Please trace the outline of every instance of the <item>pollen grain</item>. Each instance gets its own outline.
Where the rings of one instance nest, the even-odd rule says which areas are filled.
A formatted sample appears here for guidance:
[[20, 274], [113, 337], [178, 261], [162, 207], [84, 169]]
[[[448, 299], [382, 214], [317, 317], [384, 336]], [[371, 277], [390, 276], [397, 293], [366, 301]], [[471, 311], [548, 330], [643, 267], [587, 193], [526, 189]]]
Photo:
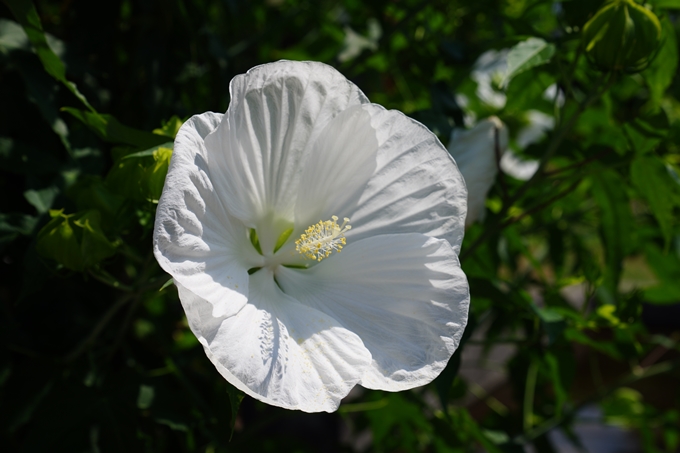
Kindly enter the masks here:
[[332, 216], [330, 220], [322, 220], [306, 229], [299, 239], [295, 241], [297, 251], [305, 257], [319, 261], [329, 256], [334, 251], [340, 252], [346, 243], [346, 239], [343, 234], [352, 228], [349, 224], [350, 218], [344, 218], [341, 225], [337, 224], [338, 216]]

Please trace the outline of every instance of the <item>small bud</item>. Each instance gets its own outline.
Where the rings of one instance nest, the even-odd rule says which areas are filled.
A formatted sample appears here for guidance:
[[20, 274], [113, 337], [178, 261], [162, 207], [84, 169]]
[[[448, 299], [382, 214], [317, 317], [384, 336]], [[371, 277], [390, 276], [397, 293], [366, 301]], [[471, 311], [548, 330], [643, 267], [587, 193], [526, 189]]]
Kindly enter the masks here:
[[646, 8], [636, 3], [632, 0], [614, 0], [605, 4], [584, 26], [583, 35], [587, 53], [591, 61], [602, 70], [608, 70], [632, 72], [639, 72], [647, 67], [656, 54], [661, 42], [661, 25], [656, 15]]

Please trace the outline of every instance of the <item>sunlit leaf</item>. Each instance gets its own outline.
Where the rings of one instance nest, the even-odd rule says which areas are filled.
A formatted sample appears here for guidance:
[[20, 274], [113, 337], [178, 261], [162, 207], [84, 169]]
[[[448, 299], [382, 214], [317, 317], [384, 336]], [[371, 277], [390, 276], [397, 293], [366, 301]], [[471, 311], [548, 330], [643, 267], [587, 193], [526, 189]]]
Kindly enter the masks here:
[[50, 211], [52, 219], [38, 234], [36, 247], [39, 253], [45, 257], [53, 259], [69, 269], [76, 270], [83, 270], [114, 254], [116, 245], [106, 238], [101, 229], [99, 212], [93, 210], [67, 215], [61, 211]]
[[507, 58], [507, 70], [501, 85], [503, 87], [507, 87], [513, 77], [534, 67], [548, 63], [555, 53], [555, 46], [539, 38], [532, 37], [515, 45], [510, 51]]

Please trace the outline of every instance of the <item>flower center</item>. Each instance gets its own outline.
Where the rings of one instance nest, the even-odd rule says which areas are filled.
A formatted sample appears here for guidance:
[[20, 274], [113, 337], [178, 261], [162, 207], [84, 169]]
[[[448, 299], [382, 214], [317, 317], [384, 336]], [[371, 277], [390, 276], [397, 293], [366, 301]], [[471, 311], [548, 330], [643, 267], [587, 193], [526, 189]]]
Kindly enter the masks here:
[[344, 218], [341, 225], [337, 224], [338, 216], [332, 216], [331, 220], [321, 221], [309, 227], [305, 231], [295, 243], [297, 251], [306, 258], [320, 261], [324, 258], [328, 257], [334, 250], [340, 252], [346, 243], [345, 232], [352, 228], [348, 223], [350, 218]]

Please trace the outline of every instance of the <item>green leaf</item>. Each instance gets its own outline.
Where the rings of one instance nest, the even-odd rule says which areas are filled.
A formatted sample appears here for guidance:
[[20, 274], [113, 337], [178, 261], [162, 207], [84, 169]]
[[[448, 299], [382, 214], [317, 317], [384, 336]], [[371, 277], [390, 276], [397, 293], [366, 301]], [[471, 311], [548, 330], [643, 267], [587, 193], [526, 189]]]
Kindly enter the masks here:
[[678, 64], [678, 47], [674, 28], [668, 17], [664, 17], [661, 21], [663, 37], [663, 41], [658, 54], [646, 70], [642, 74], [646, 81], [649, 88], [652, 101], [654, 105], [659, 105], [665, 91], [671, 84], [675, 75]]
[[173, 151], [172, 147], [159, 147], [153, 154], [154, 164], [147, 169], [146, 176], [148, 188], [148, 199], [157, 202], [160, 198], [169, 166], [170, 161]]
[[153, 402], [155, 394], [154, 388], [150, 386], [144, 385], [140, 385], [137, 401], [137, 407], [143, 410], [149, 408]]
[[601, 232], [606, 249], [606, 260], [605, 285], [611, 294], [615, 294], [621, 274], [623, 260], [631, 246], [630, 239], [632, 228], [632, 218], [629, 205], [629, 201], [625, 191], [626, 184], [615, 171], [604, 169], [599, 172], [597, 177], [592, 179], [592, 190], [594, 198], [600, 207], [601, 215]]
[[51, 208], [55, 198], [56, 198], [60, 191], [58, 187], [52, 185], [52, 186], [38, 190], [28, 190], [24, 192], [24, 196], [27, 201], [36, 208], [37, 212], [40, 214], [46, 213]]
[[63, 63], [49, 45], [42, 27], [41, 22], [34, 5], [30, 0], [5, 0], [5, 2], [18, 22], [20, 23], [33, 46], [47, 73], [65, 85], [91, 112], [95, 112], [95, 110], [77, 88], [76, 85], [66, 79], [66, 71]]
[[229, 398], [230, 404], [231, 413], [230, 426], [230, 436], [229, 441], [232, 437], [233, 436], [236, 419], [240, 406], [245, 394], [230, 384], [227, 384], [227, 393]]
[[631, 122], [624, 124], [624, 129], [629, 142], [633, 149], [637, 154], [643, 154], [655, 149], [660, 142], [667, 136], [669, 128], [669, 123], [668, 118], [664, 110], [659, 109], [655, 114], [640, 116]]
[[156, 147], [166, 143], [172, 138], [163, 135], [159, 135], [139, 130], [123, 125], [111, 115], [93, 113], [69, 107], [66, 107], [62, 109], [69, 113], [81, 121], [100, 137], [105, 141], [130, 145], [143, 149]]
[[666, 246], [668, 246], [672, 237], [677, 220], [673, 212], [675, 204], [675, 198], [673, 194], [678, 189], [678, 184], [672, 179], [663, 162], [654, 156], [648, 155], [646, 156], [638, 156], [631, 164], [630, 168], [632, 181], [647, 202], [659, 225], [663, 234]]
[[182, 121], [178, 116], [172, 116], [167, 122], [163, 122], [162, 127], [153, 130], [153, 133], [159, 135], [168, 137], [175, 138], [178, 132], [184, 121]]
[[23, 78], [26, 88], [27, 98], [37, 106], [44, 119], [60, 139], [67, 151], [71, 152], [71, 146], [68, 137], [69, 131], [67, 126], [63, 119], [59, 117], [59, 111], [56, 98], [58, 90], [58, 83], [39, 68], [39, 63], [33, 58], [14, 58], [13, 61]]
[[37, 238], [36, 249], [42, 256], [55, 260], [69, 269], [81, 271], [96, 264], [102, 260], [114, 254], [116, 246], [107, 239], [101, 229], [99, 211], [90, 210], [69, 215], [63, 214], [63, 210], [49, 212], [53, 219], [39, 231]]
[[160, 197], [172, 154], [173, 143], [168, 142], [160, 146], [156, 146], [150, 149], [127, 155], [115, 163], [107, 178], [107, 185], [121, 195], [134, 200], [157, 202]]
[[560, 362], [556, 356], [549, 352], [547, 352], [544, 357], [548, 367], [556, 399], [556, 416], [560, 417], [565, 403], [566, 403], [568, 396], [561, 379], [560, 366]]
[[399, 449], [405, 451], [417, 451], [419, 434], [431, 432], [432, 428], [431, 424], [425, 417], [423, 412], [417, 404], [408, 400], [399, 393], [389, 393], [385, 397], [388, 401], [387, 405], [379, 409], [367, 411], [365, 414], [369, 421], [374, 440], [374, 446], [381, 451], [393, 451]]
[[160, 292], [172, 285], [174, 283], [174, 279], [172, 278], [170, 278], [162, 285], [158, 291]]
[[545, 331], [548, 337], [548, 345], [552, 345], [561, 337], [566, 326], [566, 322], [562, 313], [550, 308], [540, 308], [533, 304], [532, 303], [532, 308], [539, 317], [540, 318]]
[[23, 235], [27, 236], [32, 234], [38, 222], [38, 217], [33, 217], [23, 214], [16, 213], [10, 214], [6, 214], [0, 213], [0, 251], [6, 245], [22, 234]]
[[616, 347], [614, 343], [610, 341], [594, 340], [581, 331], [576, 328], [568, 327], [565, 331], [565, 336], [567, 340], [588, 346], [595, 350], [599, 351], [617, 360], [622, 360], [623, 358], [621, 354]]
[[501, 85], [503, 88], [507, 87], [513, 77], [534, 67], [548, 63], [551, 59], [555, 52], [555, 46], [539, 38], [532, 37], [524, 41], [519, 43], [512, 48], [508, 54], [507, 61], [507, 70]]
[[93, 209], [99, 211], [102, 217], [102, 222], [104, 226], [104, 230], [109, 230], [114, 224], [122, 210], [125, 199], [112, 191], [102, 180], [99, 176], [86, 175], [82, 177], [74, 184], [67, 189], [67, 195], [76, 203], [78, 210], [86, 210]]
[[680, 9], [680, 0], [650, 0], [650, 2], [655, 8], [668, 9]]
[[677, 254], [671, 253], [664, 254], [656, 247], [650, 244], [646, 247], [645, 252], [647, 260], [659, 281], [657, 285], [644, 290], [644, 301], [656, 304], [672, 304], [677, 303], [680, 299], [680, 285], [677, 284], [680, 280], [680, 258]]

